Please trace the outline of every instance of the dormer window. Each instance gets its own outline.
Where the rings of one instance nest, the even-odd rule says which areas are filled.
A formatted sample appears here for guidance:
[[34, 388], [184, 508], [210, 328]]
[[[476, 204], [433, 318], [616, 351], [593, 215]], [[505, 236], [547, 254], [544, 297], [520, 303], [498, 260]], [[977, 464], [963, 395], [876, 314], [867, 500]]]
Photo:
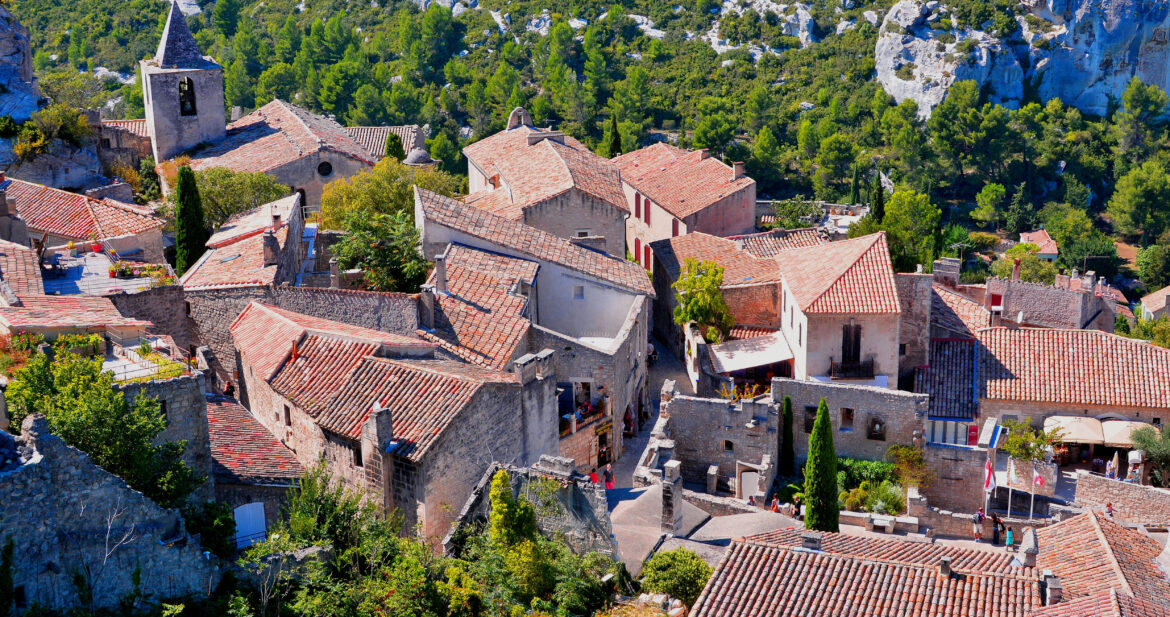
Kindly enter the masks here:
[[197, 113], [194, 84], [190, 78], [182, 78], [179, 82], [179, 104], [181, 116], [195, 116]]

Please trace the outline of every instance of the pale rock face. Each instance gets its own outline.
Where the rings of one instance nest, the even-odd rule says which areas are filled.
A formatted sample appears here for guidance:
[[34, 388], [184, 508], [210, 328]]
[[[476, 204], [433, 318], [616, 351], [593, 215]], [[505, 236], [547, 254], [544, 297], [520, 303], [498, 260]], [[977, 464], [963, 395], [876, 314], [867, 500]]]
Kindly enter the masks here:
[[102, 183], [102, 167], [92, 146], [76, 148], [60, 140], [55, 140], [50, 144], [49, 152], [25, 161], [18, 160], [12, 152], [12, 140], [0, 139], [0, 168], [6, 169], [9, 176], [52, 187], [89, 188], [96, 187]]
[[1112, 100], [1119, 99], [1132, 76], [1170, 91], [1170, 0], [1022, 0], [1021, 7], [1042, 21], [1032, 27], [1020, 16], [1020, 32], [1013, 41], [1003, 41], [993, 34], [962, 27], [946, 31], [955, 40], [946, 44], [937, 39], [944, 31], [928, 27], [948, 12], [944, 3], [903, 0], [892, 6], [883, 22], [875, 53], [878, 82], [899, 102], [909, 98], [917, 102], [923, 118], [945, 97], [947, 90], [955, 81], [973, 79], [989, 92], [991, 100], [1013, 108], [1021, 103], [1025, 78], [1036, 84], [1040, 101], [1057, 98], [1090, 114], [1105, 115]]
[[17, 123], [25, 121], [37, 110], [41, 95], [34, 75], [28, 30], [11, 14], [5, 6], [0, 5], [0, 93], [0, 116], [7, 115], [12, 117]]

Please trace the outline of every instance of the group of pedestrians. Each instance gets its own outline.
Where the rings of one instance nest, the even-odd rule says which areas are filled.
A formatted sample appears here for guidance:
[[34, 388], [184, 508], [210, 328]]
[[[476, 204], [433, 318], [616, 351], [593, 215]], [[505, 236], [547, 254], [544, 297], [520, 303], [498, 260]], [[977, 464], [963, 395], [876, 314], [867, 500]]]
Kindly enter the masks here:
[[[997, 513], [993, 512], [990, 516], [992, 527], [992, 545], [999, 545], [1002, 532], [1004, 534], [1006, 551], [1014, 551], [1015, 533], [1013, 527], [1004, 523], [999, 517]], [[983, 507], [981, 507], [972, 515], [973, 533], [973, 539], [977, 542], [983, 542], [983, 537], [984, 524], [987, 517]]]
[[612, 464], [607, 463], [604, 468], [600, 477], [599, 476], [597, 468], [593, 468], [589, 476], [592, 483], [597, 484], [603, 482], [606, 489], [615, 489], [614, 473], [612, 469]]

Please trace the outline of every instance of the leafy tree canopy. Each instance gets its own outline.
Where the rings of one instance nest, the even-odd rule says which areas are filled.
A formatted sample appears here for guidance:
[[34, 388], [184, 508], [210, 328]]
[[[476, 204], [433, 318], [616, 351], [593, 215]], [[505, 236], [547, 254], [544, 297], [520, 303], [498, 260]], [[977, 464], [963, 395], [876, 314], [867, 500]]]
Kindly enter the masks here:
[[692, 258], [686, 258], [681, 276], [671, 285], [675, 291], [676, 305], [673, 316], [676, 324], [683, 325], [693, 321], [703, 330], [704, 336], [709, 342], [720, 342], [735, 323], [730, 310], [723, 296], [721, 288], [723, 281], [723, 267], [712, 261], [701, 262]]

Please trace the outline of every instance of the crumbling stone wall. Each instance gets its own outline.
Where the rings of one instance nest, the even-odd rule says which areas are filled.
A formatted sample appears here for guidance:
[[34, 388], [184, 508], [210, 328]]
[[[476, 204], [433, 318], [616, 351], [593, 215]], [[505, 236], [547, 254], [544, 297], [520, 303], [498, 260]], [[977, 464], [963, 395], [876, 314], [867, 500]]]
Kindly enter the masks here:
[[929, 346], [933, 285], [933, 277], [928, 274], [899, 274], [894, 275], [902, 311], [900, 323], [900, 344], [905, 348], [899, 350], [899, 386], [913, 378], [915, 367], [929, 364]]
[[499, 463], [490, 465], [468, 498], [451, 529], [443, 541], [444, 551], [450, 555], [457, 555], [462, 537], [487, 525], [491, 509], [490, 490], [492, 478], [501, 469], [509, 473], [513, 495], [524, 497], [536, 506], [537, 526], [544, 535], [563, 538], [575, 553], [597, 552], [610, 556], [616, 555], [605, 488], [573, 473], [574, 461], [564, 458], [543, 456], [533, 467], [520, 467]]
[[985, 476], [985, 464], [988, 456], [986, 448], [945, 444], [927, 443], [925, 447], [925, 461], [933, 472], [932, 482], [920, 490], [921, 495], [927, 499], [933, 506], [961, 512], [972, 513], [985, 503], [985, 494], [982, 489]]
[[1138, 523], [1147, 525], [1164, 526], [1170, 525], [1170, 491], [1150, 486], [1133, 484], [1097, 475], [1083, 470], [1077, 472], [1077, 480], [1075, 502], [1084, 507], [1103, 511], [1107, 503], [1112, 503], [1118, 518], [1128, 523]]
[[728, 480], [728, 490], [733, 489], [739, 462], [757, 465], [763, 462], [765, 457], [778, 460], [780, 419], [778, 409], [766, 395], [750, 401], [731, 402], [727, 400], [675, 395], [661, 407], [661, 414], [670, 418], [665, 435], [674, 441], [673, 458], [681, 461], [683, 478], [686, 482], [706, 485], [709, 466], [717, 466], [720, 480]]
[[169, 335], [183, 351], [190, 353], [189, 325], [185, 310], [186, 295], [182, 286], [171, 285], [157, 287], [133, 293], [121, 292], [106, 295], [123, 316], [149, 321], [153, 324], [152, 332]]
[[[772, 384], [772, 396], [777, 406], [781, 406], [786, 395], [792, 397], [794, 448], [798, 461], [807, 456], [809, 430], [820, 400], [824, 398], [828, 407], [833, 430], [834, 445], [839, 456], [872, 460], [882, 460], [891, 444], [912, 444], [925, 419], [929, 399], [928, 395], [911, 393], [877, 387], [775, 378]], [[870, 432], [871, 423], [877, 421], [884, 427], [884, 439]], [[847, 410], [852, 410], [852, 427], [846, 425]]]
[[418, 294], [372, 292], [368, 291], [324, 288], [297, 287], [281, 284], [273, 289], [273, 303], [282, 309], [389, 333], [413, 336], [418, 327]]
[[24, 421], [22, 435], [16, 440], [21, 452], [21, 464], [0, 474], [0, 542], [10, 537], [15, 544], [13, 572], [14, 584], [32, 604], [38, 604], [53, 610], [63, 611], [83, 605], [72, 579], [80, 572], [91, 584], [94, 606], [110, 609], [134, 590], [133, 574], [139, 572], [144, 595], [150, 601], [187, 596], [201, 597], [217, 584], [220, 576], [218, 560], [208, 555], [186, 531], [178, 511], [161, 508], [115, 476], [96, 466], [86, 454], [68, 445], [50, 433], [46, 419], [32, 415]]
[[1002, 317], [1014, 321], [1022, 311], [1024, 323], [1054, 328], [1095, 329], [1112, 332], [1115, 317], [1112, 305], [1112, 300], [1089, 293], [1059, 288], [1051, 285], [992, 277], [986, 281], [986, 296], [988, 304], [993, 295], [1002, 295]]
[[190, 345], [210, 347], [219, 363], [218, 371], [222, 380], [239, 381], [233, 338], [228, 328], [251, 301], [271, 303], [271, 288], [264, 286], [246, 286], [224, 289], [186, 290], [186, 301], [189, 307], [188, 317]]
[[142, 382], [119, 383], [118, 387], [125, 393], [126, 400], [132, 403], [137, 396], [144, 395], [157, 399], [163, 407], [167, 425], [157, 438], [158, 443], [187, 440], [187, 448], [183, 458], [198, 474], [209, 479], [202, 494], [206, 499], [211, 496], [212, 484], [211, 480], [212, 460], [210, 451], [209, 432], [206, 408], [204, 377], [200, 371], [192, 375]]

